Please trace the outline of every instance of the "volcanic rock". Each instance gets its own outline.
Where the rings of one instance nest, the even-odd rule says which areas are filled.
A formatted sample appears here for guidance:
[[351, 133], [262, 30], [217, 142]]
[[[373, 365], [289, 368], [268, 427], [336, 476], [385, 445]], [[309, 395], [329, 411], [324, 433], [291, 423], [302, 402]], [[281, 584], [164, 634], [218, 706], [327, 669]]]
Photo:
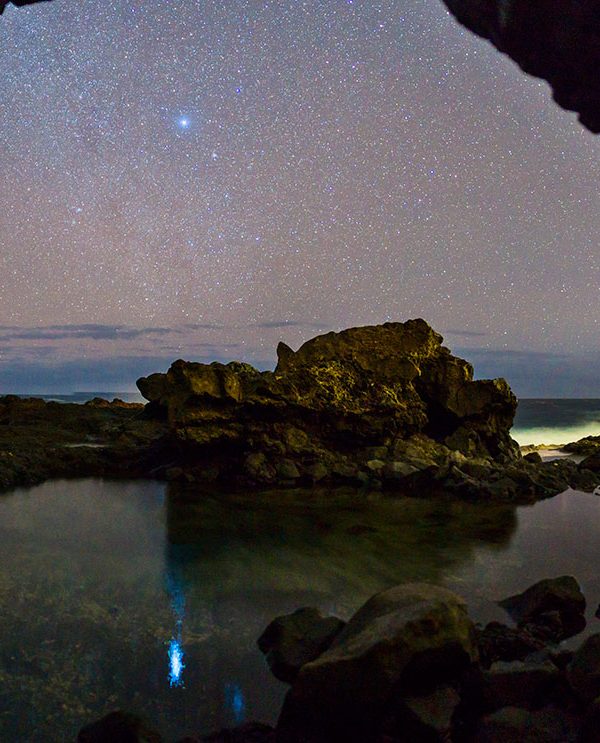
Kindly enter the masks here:
[[573, 659], [567, 670], [569, 682], [574, 690], [585, 702], [590, 703], [600, 695], [600, 634], [594, 634], [586, 639], [579, 649], [575, 653]]
[[289, 734], [292, 740], [350, 740], [370, 740], [373, 730], [378, 728], [387, 708], [394, 699], [430, 695], [438, 688], [455, 680], [478, 658], [474, 627], [466, 612], [466, 606], [462, 599], [448, 590], [428, 584], [404, 584], [375, 595], [354, 615], [329, 648], [314, 661], [303, 666], [286, 698], [278, 726], [284, 741]]
[[539, 636], [540, 632], [546, 640], [556, 642], [576, 634], [585, 627], [585, 616], [586, 601], [576, 580], [570, 576], [562, 576], [558, 578], [542, 580], [529, 588], [523, 593], [509, 597], [498, 602], [520, 626], [525, 626], [530, 633]]
[[137, 715], [121, 710], [111, 712], [111, 713], [81, 729], [77, 737], [77, 743], [160, 743], [163, 739], [157, 732], [148, 727], [144, 721]]
[[256, 643], [265, 655], [270, 669], [279, 680], [292, 683], [303, 665], [318, 658], [331, 644], [346, 624], [335, 616], [323, 617], [317, 609], [308, 607], [297, 610], [291, 614], [277, 618], [270, 623]]
[[46, 0], [0, 0], [0, 15], [2, 14], [6, 6], [11, 3], [16, 6], [20, 7], [40, 2], [48, 1]]
[[382, 482], [391, 487], [409, 487], [413, 475], [427, 471], [427, 479], [439, 469], [443, 479], [448, 464], [478, 457], [484, 468], [520, 460], [519, 452], [509, 433], [517, 403], [505, 380], [474, 381], [472, 365], [454, 356], [442, 345], [442, 337], [421, 319], [352, 329], [319, 336], [305, 343], [296, 353], [281, 342], [278, 347], [278, 363], [274, 372], [262, 372], [240, 362], [204, 364], [176, 361], [166, 374], [155, 374], [137, 381], [139, 389], [149, 402], [148, 414], [166, 420], [186, 468], [210, 465], [221, 470], [221, 481], [236, 481], [244, 486], [322, 480], [334, 482]]

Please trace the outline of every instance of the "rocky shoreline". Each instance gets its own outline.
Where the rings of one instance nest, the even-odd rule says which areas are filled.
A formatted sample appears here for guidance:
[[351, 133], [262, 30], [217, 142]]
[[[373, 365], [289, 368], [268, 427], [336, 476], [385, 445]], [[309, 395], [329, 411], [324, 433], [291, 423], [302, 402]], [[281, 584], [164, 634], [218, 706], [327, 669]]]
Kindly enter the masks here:
[[197, 484], [198, 489], [255, 491], [277, 488], [352, 486], [387, 490], [412, 496], [444, 494], [460, 498], [525, 503], [554, 495], [570, 487], [591, 492], [599, 484], [599, 442], [591, 439], [564, 448], [584, 459], [544, 462], [536, 451], [523, 456], [509, 434], [518, 402], [504, 379], [474, 381], [472, 366], [443, 347], [443, 338], [421, 319], [329, 333], [306, 342], [296, 353], [284, 344], [278, 346], [278, 363], [274, 372], [262, 372], [240, 362], [204, 364], [176, 361], [166, 374], [155, 374], [137, 381], [147, 406], [95, 399], [81, 406], [7, 396], [0, 399], [0, 489], [34, 484], [50, 478], [95, 476], [163, 479]]
[[[276, 678], [291, 685], [275, 728], [255, 721], [217, 734], [182, 737], [177, 743], [330, 743], [349, 741], [364, 743], [449, 743], [506, 743], [510, 741], [558, 743], [593, 743], [600, 738], [600, 634], [590, 634], [576, 650], [566, 649], [560, 643], [584, 630], [586, 601], [574, 577], [564, 576], [539, 582], [520, 594], [498, 601], [513, 621], [512, 627], [495, 621], [483, 627], [472, 622], [462, 598], [442, 587], [423, 583], [408, 583], [380, 592], [368, 600], [346, 623], [335, 617], [324, 617], [311, 606], [273, 620], [257, 642]], [[106, 741], [163, 741], [138, 718], [120, 710], [82, 729], [77, 743], [102, 743]]]

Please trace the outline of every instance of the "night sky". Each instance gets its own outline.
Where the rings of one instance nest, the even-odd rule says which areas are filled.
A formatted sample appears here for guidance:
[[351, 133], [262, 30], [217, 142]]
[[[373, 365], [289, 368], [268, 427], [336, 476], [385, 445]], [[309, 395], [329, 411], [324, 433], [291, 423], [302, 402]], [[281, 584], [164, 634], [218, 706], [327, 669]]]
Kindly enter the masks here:
[[552, 102], [547, 84], [524, 75], [512, 62], [456, 24], [439, 0], [151, 0], [141, 1], [56, 0], [20, 9], [9, 6], [0, 20], [0, 383], [2, 391], [129, 389], [138, 375], [163, 370], [177, 357], [204, 361], [242, 359], [266, 368], [274, 364], [274, 348], [280, 339], [295, 347], [318, 332], [421, 316], [443, 334], [449, 347], [474, 362], [479, 376], [505, 375], [521, 396], [600, 396], [598, 300], [600, 296], [600, 141]]

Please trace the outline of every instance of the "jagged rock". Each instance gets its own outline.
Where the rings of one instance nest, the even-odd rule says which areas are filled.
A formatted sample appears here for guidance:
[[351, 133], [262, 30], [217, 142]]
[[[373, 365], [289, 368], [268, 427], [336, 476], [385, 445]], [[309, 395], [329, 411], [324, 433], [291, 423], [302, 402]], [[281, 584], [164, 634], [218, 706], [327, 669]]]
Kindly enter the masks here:
[[590, 703], [600, 695], [600, 634], [595, 634], [587, 638], [575, 654], [567, 670], [568, 680], [574, 690], [585, 702]]
[[577, 454], [585, 456], [588, 456], [600, 451], [600, 436], [587, 436], [575, 442], [570, 443], [563, 446], [562, 450], [573, 454]]
[[578, 633], [585, 625], [585, 616], [586, 601], [576, 580], [571, 576], [562, 576], [558, 578], [542, 580], [529, 588], [523, 593], [509, 597], [498, 602], [520, 626], [526, 626], [529, 632], [535, 634], [541, 632], [547, 641], [558, 641]]
[[295, 679], [303, 665], [318, 658], [331, 644], [346, 624], [335, 616], [323, 617], [316, 608], [301, 608], [291, 614], [276, 618], [267, 627], [257, 642], [260, 649], [266, 657], [267, 662], [274, 675], [282, 681], [291, 683]]
[[81, 729], [77, 737], [77, 743], [161, 743], [163, 739], [157, 732], [150, 729], [142, 719], [136, 715], [120, 710], [111, 712], [111, 713]]
[[284, 740], [320, 739], [327, 740], [369, 740], [372, 733], [381, 723], [384, 711], [391, 698], [428, 695], [437, 687], [455, 679], [478, 658], [474, 627], [466, 612], [466, 606], [462, 599], [446, 589], [426, 584], [405, 584], [375, 595], [354, 615], [329, 648], [314, 661], [303, 666], [286, 698], [278, 726]]
[[600, 133], [600, 78], [597, 73], [600, 68], [600, 16], [597, 0], [546, 0], [542, 1], [522, 0], [443, 0], [459, 21], [477, 34], [489, 40], [501, 51], [509, 55], [525, 72], [546, 79], [552, 87], [554, 100], [564, 108], [578, 112], [580, 121], [593, 132]]
[[421, 319], [401, 323], [389, 323], [321, 335], [305, 343], [296, 353], [284, 344], [278, 346], [278, 363], [274, 372], [261, 372], [239, 362], [204, 364], [176, 361], [166, 374], [155, 374], [137, 381], [139, 389], [149, 402], [148, 413], [167, 420], [182, 459], [197, 465], [210, 461], [231, 481], [254, 485], [291, 482], [297, 479], [396, 484], [406, 488], [410, 474], [476, 456], [489, 463], [517, 462], [520, 455], [509, 433], [517, 402], [504, 380], [473, 381], [473, 368], [442, 346], [442, 338]]
[[472, 739], [473, 743], [575, 743], [578, 739], [578, 735], [580, 722], [579, 718], [560, 709], [549, 707], [539, 710], [531, 711], [516, 707], [505, 707], [482, 719]]
[[596, 451], [595, 453], [591, 454], [584, 459], [579, 465], [580, 469], [584, 470], [588, 470], [595, 474], [594, 480], [597, 484], [598, 478], [597, 476], [600, 472], [600, 451]]

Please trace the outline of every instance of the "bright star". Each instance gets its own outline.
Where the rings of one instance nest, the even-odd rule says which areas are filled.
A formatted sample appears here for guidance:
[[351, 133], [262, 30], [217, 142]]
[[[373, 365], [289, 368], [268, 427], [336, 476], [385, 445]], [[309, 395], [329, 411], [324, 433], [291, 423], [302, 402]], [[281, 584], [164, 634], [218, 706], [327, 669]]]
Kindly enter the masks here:
[[186, 129], [190, 126], [190, 122], [188, 118], [184, 117], [182, 117], [178, 120], [178, 124], [181, 129]]

